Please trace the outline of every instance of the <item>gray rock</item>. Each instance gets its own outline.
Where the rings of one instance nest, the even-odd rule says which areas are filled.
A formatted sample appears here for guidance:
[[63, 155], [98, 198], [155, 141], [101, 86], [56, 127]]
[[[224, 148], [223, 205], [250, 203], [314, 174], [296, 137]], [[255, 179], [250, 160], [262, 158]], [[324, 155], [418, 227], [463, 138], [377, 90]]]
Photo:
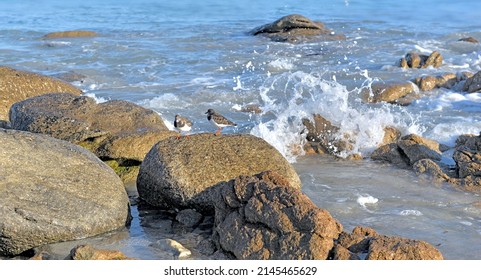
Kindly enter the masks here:
[[129, 220], [129, 200], [122, 182], [113, 171], [93, 154], [85, 149], [67, 142], [43, 135], [13, 130], [0, 130], [0, 217], [0, 255], [15, 255], [39, 245], [94, 236], [123, 227]]
[[436, 161], [441, 160], [441, 153], [440, 147], [443, 148], [440, 144], [432, 140], [421, 137], [417, 135], [411, 134], [403, 137], [397, 143], [399, 147], [407, 157], [409, 160], [410, 165], [412, 165], [416, 162], [421, 159], [430, 159]]
[[194, 227], [200, 224], [203, 218], [203, 215], [193, 209], [186, 209], [179, 211], [175, 219], [183, 225], [187, 227]]
[[469, 93], [471, 93], [481, 91], [481, 71], [479, 71], [471, 77], [466, 80], [464, 86], [463, 85], [463, 90]]
[[300, 189], [301, 183], [298, 175], [289, 162], [272, 146], [262, 139], [252, 135], [242, 134], [237, 134], [216, 136], [210, 133], [204, 133], [178, 139], [174, 137], [161, 140], [149, 151], [141, 165], [139, 175], [137, 179], [137, 187], [140, 198], [152, 205], [171, 209], [176, 208], [180, 209], [191, 208], [203, 213], [213, 211], [213, 205], [211, 194], [213, 187], [222, 182], [228, 181], [241, 175], [252, 175], [263, 171], [272, 170], [281, 174], [287, 178], [293, 188]]
[[0, 120], [7, 120], [10, 107], [15, 103], [31, 97], [51, 93], [55, 93], [62, 92], [69, 93], [79, 96], [82, 92], [82, 91], [68, 83], [55, 78], [34, 73], [16, 70], [9, 67], [0, 66]]
[[16, 103], [11, 107], [10, 114], [11, 125], [14, 129], [46, 134], [59, 139], [65, 140], [84, 147], [88, 149], [104, 160], [115, 160], [120, 167], [116, 169], [119, 175], [125, 178], [137, 178], [122, 173], [118, 170], [125, 171], [133, 165], [139, 166], [144, 157], [154, 144], [160, 140], [169, 137], [179, 135], [175, 132], [169, 131], [160, 117], [156, 112], [126, 101], [115, 100], [97, 104], [94, 99], [84, 96], [75, 96], [71, 94], [61, 93], [59, 94], [48, 94], [32, 98]]
[[300, 190], [290, 187], [288, 181], [275, 172], [265, 172], [252, 176], [241, 176], [228, 182], [224, 183], [222, 187], [216, 189], [215, 196], [215, 216], [214, 239], [219, 249], [234, 256], [238, 259], [257, 259], [261, 260], [276, 259], [303, 260], [312, 259], [327, 259], [329, 251], [334, 247], [334, 241], [342, 230], [342, 225], [335, 220], [326, 210], [318, 208]]

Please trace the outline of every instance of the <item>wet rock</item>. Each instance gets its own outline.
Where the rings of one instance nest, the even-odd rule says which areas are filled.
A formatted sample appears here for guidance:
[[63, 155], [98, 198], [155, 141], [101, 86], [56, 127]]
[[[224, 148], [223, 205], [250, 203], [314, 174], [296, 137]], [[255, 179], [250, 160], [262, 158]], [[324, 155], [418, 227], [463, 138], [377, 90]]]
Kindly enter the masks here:
[[70, 93], [74, 95], [79, 95], [83, 92], [81, 90], [65, 82], [55, 78], [34, 73], [16, 70], [10, 67], [0, 66], [0, 120], [8, 120], [8, 113], [11, 106], [15, 103], [31, 97], [51, 93], [56, 93], [61, 92]]
[[462, 38], [457, 41], [459, 41], [472, 43], [477, 44], [479, 43], [479, 41], [473, 37], [464, 37], [466, 38]]
[[414, 134], [410, 134], [405, 136], [404, 136], [395, 143], [391, 143], [380, 147], [371, 154], [371, 159], [376, 160], [385, 161], [403, 167], [411, 166], [420, 159], [430, 159], [436, 161], [442, 160], [441, 159], [442, 152], [446, 151], [450, 148], [433, 140], [427, 139]]
[[384, 145], [376, 149], [371, 155], [371, 159], [374, 160], [387, 162], [402, 168], [406, 168], [409, 167], [409, 160], [403, 152], [396, 143], [389, 143], [391, 144]]
[[[139, 166], [146, 154], [155, 143], [162, 139], [179, 134], [168, 130], [160, 116], [153, 111], [126, 101], [115, 100], [97, 104], [95, 100], [86, 96], [79, 96], [63, 93], [48, 94], [31, 98], [14, 104], [10, 111], [10, 117], [12, 128], [32, 132], [45, 134], [80, 145], [88, 149], [104, 160], [115, 160], [119, 166], [125, 169], [134, 166]], [[118, 173], [125, 178], [129, 177]]]
[[305, 118], [301, 121], [305, 127], [307, 131], [306, 138], [309, 142], [315, 143], [318, 145], [316, 153], [323, 154], [333, 154], [339, 149], [335, 145], [336, 141], [336, 136], [339, 130], [339, 127], [335, 126], [328, 120], [318, 114], [313, 114], [313, 123], [309, 118]]
[[248, 113], [261, 114], [262, 112], [262, 110], [258, 104], [249, 104], [240, 108], [240, 112]]
[[393, 103], [397, 103], [400, 99], [412, 94], [416, 93], [416, 87], [413, 83], [409, 82], [402, 83], [390, 82], [381, 82], [377, 83], [373, 83], [369, 89], [364, 89], [362, 94], [366, 102], [375, 103], [382, 102]]
[[416, 53], [417, 52], [411, 52], [405, 55], [405, 57], [400, 60], [400, 67], [405, 68], [425, 68], [432, 67], [436, 68], [441, 66], [443, 62], [443, 58], [441, 54], [437, 51], [433, 51], [429, 56]]
[[391, 237], [379, 234], [372, 229], [358, 226], [353, 229], [352, 233], [342, 232], [331, 255], [334, 260], [362, 259], [371, 260], [442, 260], [443, 256], [435, 247], [423, 241], [413, 240], [400, 237]]
[[54, 258], [47, 252], [42, 251], [42, 252], [37, 253], [32, 257], [28, 259], [30, 260], [53, 260]]
[[192, 255], [191, 251], [184, 247], [183, 245], [176, 241], [171, 239], [161, 239], [152, 244], [151, 246], [166, 252], [171, 255], [173, 259], [184, 259], [189, 257]]
[[400, 139], [401, 135], [401, 133], [398, 128], [392, 127], [385, 127], [384, 130], [384, 134], [383, 139], [380, 145], [381, 146], [396, 142]]
[[2, 120], [0, 120], [0, 128], [6, 129], [10, 129], [11, 127], [10, 122]]
[[83, 37], [95, 37], [99, 35], [95, 32], [93, 31], [81, 30], [78, 30], [74, 31], [66, 31], [52, 32], [47, 34], [43, 36], [43, 39], [47, 39], [64, 38]]
[[202, 212], [213, 212], [213, 203], [210, 194], [217, 184], [228, 181], [241, 175], [251, 175], [268, 170], [273, 170], [285, 176], [289, 181], [292, 187], [299, 189], [301, 185], [300, 179], [294, 169], [276, 149], [262, 139], [252, 135], [238, 134], [216, 136], [210, 133], [192, 135], [188, 138], [177, 139], [173, 137], [162, 140], [155, 145], [149, 152], [142, 163], [137, 181], [137, 187], [140, 198], [152, 205], [170, 209], [177, 208], [181, 209], [192, 208]]
[[115, 173], [92, 153], [76, 145], [43, 135], [20, 131], [0, 129], [0, 189], [0, 255], [14, 255], [44, 244], [89, 237], [124, 227], [130, 220], [128, 197], [123, 184]]
[[465, 91], [469, 93], [477, 92], [481, 91], [481, 71], [479, 71], [471, 77], [467, 79], [466, 80], [463, 87], [463, 91]]
[[438, 164], [430, 159], [423, 159], [416, 161], [413, 165], [413, 169], [417, 175], [419, 175], [423, 174], [437, 181], [446, 181], [450, 179], [450, 176], [445, 173]]
[[69, 72], [60, 73], [53, 76], [59, 79], [69, 83], [78, 82], [83, 83], [87, 76], [73, 71], [69, 71]]
[[98, 249], [88, 244], [86, 245], [79, 245], [72, 249], [67, 259], [70, 260], [131, 260], [133, 259], [126, 256], [120, 251], [114, 250], [110, 250]]
[[449, 149], [443, 145], [441, 145], [435, 141], [421, 137], [412, 133], [401, 138], [402, 139], [396, 143], [402, 151], [407, 157], [409, 160], [409, 164], [412, 165], [419, 160], [424, 159], [430, 159], [436, 161], [441, 160], [442, 151]]
[[459, 136], [453, 158], [456, 163], [456, 167], [458, 178], [464, 178], [470, 176], [477, 177], [481, 177], [481, 136], [469, 135], [464, 135], [460, 137]]
[[345, 40], [345, 35], [336, 35], [332, 30], [325, 28], [324, 24], [320, 22], [315, 22], [301, 15], [293, 14], [281, 18], [272, 23], [261, 26], [254, 29], [249, 32], [252, 35], [262, 35], [267, 37], [274, 41], [281, 42], [292, 42], [304, 41], [309, 38], [317, 38], [323, 40]]
[[260, 260], [277, 259], [306, 260], [311, 259], [327, 259], [329, 252], [334, 245], [334, 241], [342, 230], [342, 226], [325, 210], [317, 207], [299, 189], [289, 186], [289, 181], [275, 172], [265, 172], [252, 176], [240, 176], [228, 182], [223, 183], [222, 188], [217, 188], [214, 194], [215, 214], [214, 240], [217, 247], [239, 259], [256, 259]]
[[203, 218], [202, 214], [193, 209], [185, 209], [180, 211], [177, 215], [175, 219], [183, 225], [187, 227], [191, 227], [191, 228], [195, 227], [200, 224]]

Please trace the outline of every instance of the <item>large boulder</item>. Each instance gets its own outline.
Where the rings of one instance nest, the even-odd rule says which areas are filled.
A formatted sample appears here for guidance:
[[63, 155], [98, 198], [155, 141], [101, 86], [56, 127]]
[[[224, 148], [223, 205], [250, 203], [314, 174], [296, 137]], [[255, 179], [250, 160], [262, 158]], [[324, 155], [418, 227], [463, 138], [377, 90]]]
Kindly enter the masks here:
[[12, 104], [31, 97], [51, 93], [57, 93], [61, 92], [70, 93], [74, 95], [80, 95], [82, 91], [68, 83], [55, 78], [34, 73], [16, 70], [9, 67], [0, 66], [0, 120], [7, 120], [9, 110]]
[[300, 260], [327, 259], [329, 253], [342, 229], [342, 225], [338, 222], [325, 210], [314, 205], [311, 200], [299, 190], [289, 186], [289, 181], [275, 172], [265, 172], [252, 176], [241, 176], [228, 182], [223, 183], [221, 187], [217, 188], [214, 195], [215, 211], [214, 240], [218, 249], [230, 254], [239, 259], [257, 259], [261, 260], [278, 259]]
[[141, 165], [139, 175], [137, 179], [137, 186], [140, 198], [152, 205], [167, 208], [193, 208], [203, 212], [213, 212], [213, 203], [210, 194], [214, 186], [242, 175], [253, 175], [263, 171], [272, 170], [286, 177], [292, 187], [301, 189], [301, 182], [296, 172], [286, 159], [272, 146], [262, 139], [252, 135], [242, 134], [237, 134], [216, 136], [210, 133], [201, 133], [178, 139], [174, 137], [161, 140], [149, 151]]
[[283, 42], [295, 42], [309, 38], [318, 38], [324, 40], [345, 40], [345, 35], [336, 35], [332, 30], [325, 28], [324, 23], [313, 21], [301, 15], [293, 14], [281, 18], [272, 23], [267, 24], [256, 28], [250, 31], [250, 35], [262, 35], [267, 37], [274, 41]]
[[123, 184], [116, 174], [93, 154], [85, 149], [67, 142], [43, 135], [20, 131], [0, 129], [0, 218], [0, 255], [16, 255], [39, 245], [94, 236], [123, 227], [129, 220], [129, 201]]
[[124, 167], [137, 166], [138, 173], [138, 166], [152, 146], [161, 139], [179, 134], [168, 130], [160, 116], [155, 112], [127, 101], [114, 100], [99, 104], [92, 98], [85, 96], [77, 96], [65, 93], [55, 93], [35, 97], [16, 103], [11, 107], [10, 114], [11, 127], [15, 129], [45, 134], [80, 145], [88, 149], [104, 160], [115, 160], [117, 164]]
[[378, 82], [374, 83], [368, 88], [363, 89], [362, 95], [365, 102], [374, 103], [382, 102], [393, 103], [400, 103], [401, 98], [405, 98], [409, 95], [412, 95], [416, 93], [417, 88], [413, 83], [409, 82]]
[[465, 178], [469, 176], [476, 177], [481, 177], [481, 135], [463, 135], [458, 138], [456, 144], [456, 148], [453, 157], [456, 163], [457, 174], [459, 178]]
[[330, 258], [336, 260], [357, 260], [361, 259], [372, 260], [443, 260], [442, 254], [432, 245], [423, 241], [404, 238], [394, 236], [392, 237], [379, 234], [371, 228], [356, 226], [351, 233], [341, 233], [333, 250], [332, 250]]

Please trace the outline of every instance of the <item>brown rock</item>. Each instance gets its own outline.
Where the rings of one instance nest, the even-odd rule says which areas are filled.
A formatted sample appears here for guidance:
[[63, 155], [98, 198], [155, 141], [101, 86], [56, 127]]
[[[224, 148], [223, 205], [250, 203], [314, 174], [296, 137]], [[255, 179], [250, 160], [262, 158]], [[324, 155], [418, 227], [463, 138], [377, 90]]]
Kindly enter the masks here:
[[403, 136], [397, 144], [398, 146], [407, 157], [409, 160], [409, 164], [412, 165], [417, 161], [421, 159], [431, 159], [437, 161], [441, 160], [441, 153], [440, 147], [443, 148], [440, 144], [432, 140], [424, 138], [414, 134]]
[[443, 260], [442, 254], [433, 246], [423, 241], [414, 240], [398, 237], [379, 236], [370, 241], [369, 250], [368, 254], [366, 258], [368, 260]]
[[473, 37], [465, 37], [467, 38], [462, 38], [457, 41], [461, 41], [466, 42], [478, 44], [479, 42], [478, 40]]
[[29, 72], [15, 70], [9, 67], [0, 67], [0, 120], [8, 120], [8, 113], [11, 106], [15, 103], [26, 99], [30, 97], [51, 93], [56, 93], [61, 92], [70, 93], [77, 96], [81, 94], [81, 90], [65, 82], [58, 79]]
[[383, 83], [373, 83], [371, 86], [371, 90], [364, 89], [363, 92], [364, 100], [368, 102], [374, 103], [381, 102], [396, 103], [400, 99], [407, 96], [407, 95], [415, 93], [415, 86], [411, 82], [401, 83], [387, 83], [381, 82]]
[[76, 31], [67, 31], [55, 32], [49, 33], [43, 36], [43, 39], [48, 39], [63, 38], [82, 37], [95, 37], [99, 35], [97, 33], [93, 31], [78, 30]]
[[132, 260], [132, 258], [129, 258], [122, 253], [123, 252], [113, 250], [109, 250], [97, 249], [92, 246], [87, 244], [88, 245], [79, 245], [72, 249], [67, 259], [74, 260]]
[[446, 173], [444, 173], [440, 166], [433, 161], [429, 159], [423, 159], [416, 161], [413, 165], [413, 169], [416, 173], [418, 175], [424, 174], [438, 181], [446, 181], [450, 179], [450, 175], [449, 177]]
[[172, 138], [164, 139], [157, 143], [149, 152], [142, 163], [137, 181], [139, 196], [149, 204], [167, 208], [192, 208], [202, 212], [208, 212], [213, 210], [213, 203], [210, 194], [214, 186], [242, 175], [253, 175], [263, 171], [272, 170], [277, 172], [289, 180], [291, 186], [298, 189], [302, 186], [300, 180], [294, 169], [276, 149], [262, 139], [252, 135], [242, 134], [237, 134], [216, 136], [210, 133], [192, 135], [180, 139]]
[[335, 239], [342, 230], [342, 226], [325, 210], [318, 208], [299, 190], [288, 185], [288, 181], [275, 172], [266, 172], [253, 176], [241, 176], [224, 184], [216, 190], [214, 195], [215, 209], [215, 217], [214, 240], [219, 248], [233, 255], [238, 259], [257, 259], [261, 260], [274, 259], [307, 260], [312, 259], [327, 259], [329, 251], [333, 248]]
[[272, 23], [258, 27], [249, 32], [253, 35], [262, 35], [267, 37], [274, 41], [285, 42], [296, 42], [311, 37], [319, 38], [323, 40], [345, 40], [345, 35], [335, 35], [332, 30], [326, 29], [323, 23], [319, 22], [315, 22], [301, 15], [294, 14], [283, 17]]
[[383, 139], [380, 145], [381, 146], [396, 142], [398, 141], [401, 136], [401, 133], [397, 128], [393, 127], [385, 127], [384, 130], [384, 134]]
[[423, 241], [413, 240], [400, 237], [390, 237], [379, 234], [372, 229], [358, 226], [350, 233], [342, 232], [334, 249], [331, 253], [332, 259], [339, 260], [359, 259], [374, 260], [442, 260], [443, 256], [438, 250], [431, 245]]
[[400, 60], [400, 67], [407, 68], [426, 68], [431, 66], [436, 68], [441, 66], [443, 61], [443, 58], [441, 54], [437, 51], [433, 51], [429, 56], [425, 55], [421, 55], [415, 52], [411, 52], [405, 55], [405, 57]]

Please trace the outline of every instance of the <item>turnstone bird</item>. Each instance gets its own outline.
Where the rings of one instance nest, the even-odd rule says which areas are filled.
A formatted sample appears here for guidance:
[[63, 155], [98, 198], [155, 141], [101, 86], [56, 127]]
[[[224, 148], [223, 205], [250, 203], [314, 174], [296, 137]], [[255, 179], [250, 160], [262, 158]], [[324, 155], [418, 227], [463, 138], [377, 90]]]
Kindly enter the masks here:
[[[192, 126], [192, 122], [188, 119], [185, 117], [179, 115], [175, 115], [174, 126], [174, 127], [178, 129], [181, 134], [183, 133], [181, 132], [188, 132], [191, 130]], [[186, 135], [187, 137], [190, 135]], [[181, 136], [177, 137], [180, 138], [180, 137]]]
[[237, 124], [227, 119], [223, 116], [217, 113], [212, 109], [208, 109], [208, 111], [204, 114], [207, 114], [207, 119], [215, 125], [218, 129], [215, 134], [216, 135], [220, 135], [223, 128], [229, 126], [237, 126]]

